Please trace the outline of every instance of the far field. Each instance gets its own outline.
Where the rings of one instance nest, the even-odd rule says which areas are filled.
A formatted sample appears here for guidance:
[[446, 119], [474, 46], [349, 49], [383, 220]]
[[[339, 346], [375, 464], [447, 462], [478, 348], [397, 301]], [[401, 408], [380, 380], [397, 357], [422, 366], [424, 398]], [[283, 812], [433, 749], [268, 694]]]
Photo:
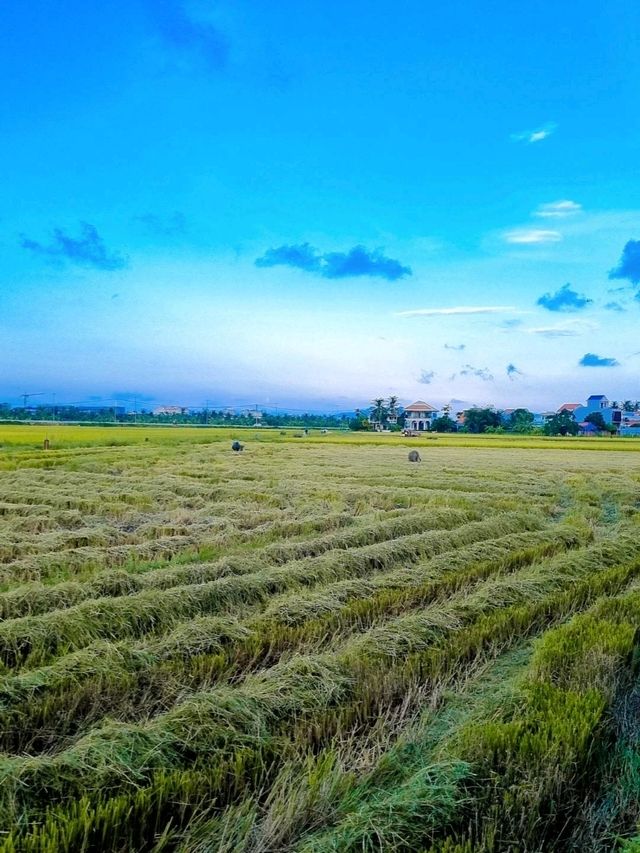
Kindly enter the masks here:
[[[175, 851], [179, 853], [314, 853], [376, 851], [467, 853], [507, 851], [640, 851], [640, 677], [640, 442], [627, 439], [542, 439], [460, 436], [412, 439], [384, 436], [185, 428], [24, 426], [0, 427], [0, 853]], [[406, 459], [410, 448], [419, 448], [423, 462], [412, 466]], [[243, 454], [230, 451], [231, 437], [247, 442]]]

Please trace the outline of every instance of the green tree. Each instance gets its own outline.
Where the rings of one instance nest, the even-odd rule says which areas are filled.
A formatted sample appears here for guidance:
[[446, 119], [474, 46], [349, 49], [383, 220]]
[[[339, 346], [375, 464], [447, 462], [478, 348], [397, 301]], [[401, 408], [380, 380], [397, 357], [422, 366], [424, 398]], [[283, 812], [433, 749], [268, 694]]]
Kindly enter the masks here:
[[544, 433], [548, 435], [577, 435], [580, 426], [576, 423], [573, 413], [563, 410], [548, 421], [544, 427]]
[[433, 431], [446, 433], [456, 431], [457, 427], [456, 422], [446, 414], [437, 418], [432, 422], [431, 427]]
[[384, 398], [377, 398], [373, 400], [374, 407], [370, 415], [370, 422], [382, 425], [387, 415], [387, 410], [384, 404], [385, 403]]
[[502, 419], [500, 413], [491, 407], [481, 408], [470, 408], [465, 413], [465, 420], [464, 424], [466, 432], [475, 433], [484, 433], [490, 427], [496, 428], [502, 426]]
[[512, 432], [521, 434], [530, 432], [534, 420], [534, 416], [530, 411], [525, 408], [517, 408], [511, 413], [509, 418], [508, 427]]
[[589, 413], [585, 418], [585, 421], [592, 424], [602, 431], [607, 431], [607, 425], [600, 411]]
[[396, 418], [398, 414], [397, 409], [398, 397], [394, 395], [389, 397], [387, 405], [387, 415], [390, 417]]
[[369, 429], [369, 425], [366, 419], [361, 416], [353, 417], [349, 422], [349, 429], [353, 431], [365, 431]]

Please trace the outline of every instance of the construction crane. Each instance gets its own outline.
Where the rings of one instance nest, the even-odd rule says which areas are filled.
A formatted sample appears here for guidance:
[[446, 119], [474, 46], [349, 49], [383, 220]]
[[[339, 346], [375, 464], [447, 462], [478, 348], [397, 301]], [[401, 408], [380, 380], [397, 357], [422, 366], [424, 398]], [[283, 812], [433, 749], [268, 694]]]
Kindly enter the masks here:
[[36, 392], [26, 393], [26, 392], [20, 395], [23, 400], [23, 408], [26, 409], [27, 407], [28, 401], [31, 397], [38, 396], [42, 396], [48, 392]]

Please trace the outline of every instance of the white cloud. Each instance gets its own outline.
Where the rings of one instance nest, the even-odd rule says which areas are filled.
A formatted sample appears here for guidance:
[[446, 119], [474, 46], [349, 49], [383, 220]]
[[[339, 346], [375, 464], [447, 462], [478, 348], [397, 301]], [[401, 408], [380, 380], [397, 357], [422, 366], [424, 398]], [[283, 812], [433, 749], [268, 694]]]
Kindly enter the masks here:
[[521, 245], [532, 245], [554, 243], [561, 241], [562, 237], [558, 231], [546, 229], [534, 229], [515, 229], [504, 233], [503, 238], [507, 243]]
[[533, 215], [543, 218], [563, 218], [582, 211], [582, 205], [571, 200], [560, 200], [555, 202], [540, 205], [536, 210]]
[[557, 128], [557, 123], [551, 122], [537, 129], [524, 131], [512, 134], [511, 137], [512, 141], [523, 141], [529, 143], [533, 143], [542, 141], [550, 136]]
[[407, 317], [426, 316], [476, 315], [474, 314], [492, 314], [513, 312], [517, 310], [514, 306], [455, 306], [446, 308], [433, 308], [417, 309], [395, 313], [395, 316]]
[[577, 336], [592, 332], [598, 327], [594, 324], [585, 321], [573, 320], [550, 326], [523, 329], [524, 332], [550, 338]]

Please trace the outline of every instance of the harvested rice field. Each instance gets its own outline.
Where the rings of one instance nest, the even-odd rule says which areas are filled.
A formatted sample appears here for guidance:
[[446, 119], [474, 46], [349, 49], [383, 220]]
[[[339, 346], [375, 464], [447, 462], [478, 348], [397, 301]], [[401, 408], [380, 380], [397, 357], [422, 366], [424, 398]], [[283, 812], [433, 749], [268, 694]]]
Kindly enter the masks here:
[[232, 453], [226, 433], [156, 438], [139, 430], [133, 440], [62, 440], [45, 453], [40, 435], [19, 442], [8, 427], [0, 430], [0, 853], [167, 851], [186, 853], [377, 851], [472, 853], [479, 851], [639, 851], [640, 802], [640, 458], [633, 443], [504, 446], [496, 442], [423, 442], [418, 466], [406, 461], [412, 443], [293, 438], [251, 440], [243, 453]]

